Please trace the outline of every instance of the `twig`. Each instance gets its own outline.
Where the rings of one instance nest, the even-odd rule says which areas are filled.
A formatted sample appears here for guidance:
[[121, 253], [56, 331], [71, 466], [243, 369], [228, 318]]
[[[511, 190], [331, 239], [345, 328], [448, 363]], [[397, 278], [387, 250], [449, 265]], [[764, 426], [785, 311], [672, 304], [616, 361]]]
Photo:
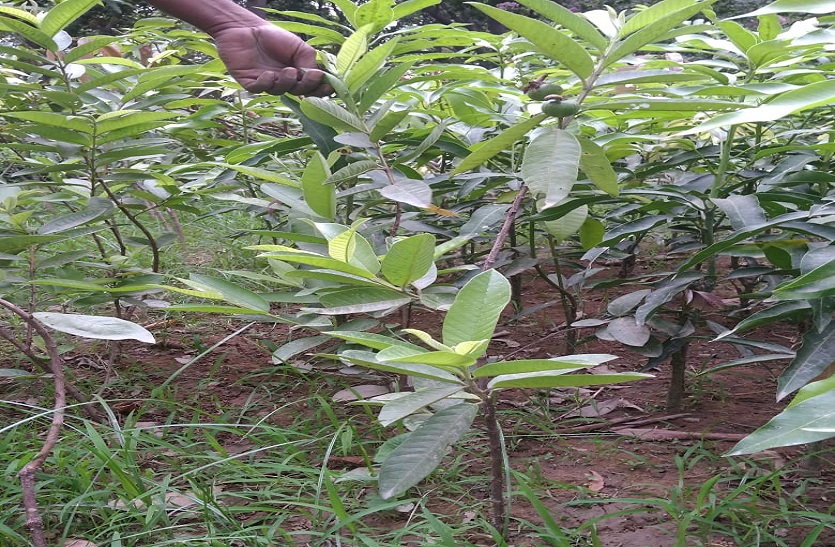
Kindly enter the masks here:
[[656, 429], [617, 428], [611, 432], [624, 436], [635, 437], [640, 440], [645, 441], [691, 440], [708, 440], [736, 442], [741, 440], [748, 435], [742, 434], [720, 433], [710, 433], [686, 431], [676, 431]]
[[482, 265], [482, 270], [485, 271], [493, 267], [515, 220], [521, 207], [522, 202], [527, 193], [528, 189], [526, 185], [522, 184], [510, 208], [507, 213], [505, 220], [501, 228], [497, 234], [496, 239], [492, 247], [490, 252]]
[[55, 342], [48, 331], [29, 313], [8, 301], [0, 299], [0, 305], [18, 316], [42, 338], [48, 355], [54, 384], [54, 400], [52, 420], [42, 447], [33, 459], [28, 462], [18, 473], [21, 484], [25, 517], [25, 525], [29, 529], [33, 547], [47, 547], [43, 521], [38, 509], [36, 493], [35, 475], [38, 471], [57, 443], [64, 420], [64, 410], [66, 406], [66, 389], [63, 371], [63, 362]]

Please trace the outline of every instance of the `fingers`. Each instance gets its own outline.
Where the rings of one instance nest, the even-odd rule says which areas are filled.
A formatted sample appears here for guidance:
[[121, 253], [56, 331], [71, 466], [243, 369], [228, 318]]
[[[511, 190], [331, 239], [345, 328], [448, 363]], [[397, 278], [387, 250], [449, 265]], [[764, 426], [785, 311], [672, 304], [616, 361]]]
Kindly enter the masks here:
[[252, 83], [246, 86], [247, 90], [255, 93], [264, 92], [276, 95], [287, 93], [295, 95], [326, 96], [333, 93], [333, 89], [322, 81], [324, 74], [321, 70], [316, 69], [308, 70], [302, 70], [292, 67], [288, 67], [277, 71], [265, 71]]

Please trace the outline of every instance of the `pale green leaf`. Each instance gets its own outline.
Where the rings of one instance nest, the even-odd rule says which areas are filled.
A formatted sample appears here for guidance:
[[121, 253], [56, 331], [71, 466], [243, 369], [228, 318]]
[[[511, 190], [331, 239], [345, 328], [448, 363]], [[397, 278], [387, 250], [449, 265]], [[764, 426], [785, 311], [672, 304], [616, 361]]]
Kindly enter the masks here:
[[393, 346], [401, 346], [413, 351], [418, 352], [425, 351], [420, 347], [400, 339], [375, 333], [370, 333], [358, 331], [326, 331], [327, 335], [352, 343], [362, 345], [374, 349], [381, 350]]
[[368, 33], [371, 34], [378, 32], [394, 21], [393, 16], [393, 12], [394, 0], [368, 0], [357, 7], [355, 14], [355, 25], [360, 28], [368, 28]]
[[727, 216], [732, 228], [736, 230], [742, 229], [746, 227], [765, 223], [767, 218], [755, 194], [750, 194], [744, 195], [738, 194], [730, 195], [726, 198], [713, 198], [712, 200]]
[[347, 350], [341, 353], [337, 356], [353, 364], [381, 371], [418, 377], [450, 383], [462, 384], [460, 378], [445, 370], [433, 366], [414, 363], [400, 363], [382, 362], [378, 360], [373, 352], [357, 350]]
[[585, 204], [567, 212], [567, 213], [558, 219], [545, 221], [543, 223], [548, 233], [558, 242], [562, 242], [577, 233], [586, 220], [588, 215], [588, 208]]
[[181, 282], [195, 289], [220, 294], [222, 299], [234, 305], [253, 310], [269, 313], [270, 309], [269, 303], [261, 296], [247, 289], [223, 279], [216, 278], [200, 274], [191, 273], [188, 279], [180, 279]]
[[[50, 35], [48, 35], [38, 28], [20, 19], [4, 16], [0, 11], [0, 32], [12, 32], [50, 51], [56, 52], [60, 49]], [[7, 61], [4, 58], [4, 65]]]
[[835, 362], [835, 322], [831, 322], [821, 333], [811, 330], [804, 335], [802, 344], [788, 368], [784, 370], [778, 379], [777, 401], [778, 401], [809, 383], [821, 374], [831, 365]]
[[397, 345], [381, 351], [378, 355], [378, 360], [386, 362], [400, 362], [417, 363], [438, 366], [446, 369], [450, 367], [461, 368], [466, 368], [474, 365], [477, 359], [454, 352], [446, 351], [422, 351], [418, 353], [410, 353], [409, 355], [390, 357], [392, 349], [400, 349]]
[[591, 44], [598, 50], [603, 51], [608, 47], [608, 40], [586, 19], [580, 15], [573, 12], [558, 3], [548, 0], [520, 0], [519, 3], [527, 7], [551, 20], [560, 24]]
[[450, 445], [456, 442], [469, 431], [478, 410], [478, 406], [470, 403], [461, 403], [441, 410], [429, 418], [392, 452], [381, 466], [378, 480], [380, 497], [387, 499], [401, 495], [428, 475], [438, 466]]
[[448, 346], [454, 346], [462, 342], [491, 339], [500, 316], [510, 300], [510, 285], [506, 278], [493, 269], [483, 272], [470, 279], [458, 293], [444, 320], [442, 331], [442, 339], [444, 344]]
[[390, 200], [422, 208], [428, 208], [432, 203], [432, 190], [430, 186], [424, 182], [419, 180], [405, 179], [398, 179], [393, 183], [378, 189], [379, 193], [384, 197]]
[[554, 206], [567, 197], [577, 178], [580, 163], [581, 147], [576, 137], [572, 134], [555, 126], [549, 126], [541, 133], [536, 136], [525, 150], [521, 168], [521, 175], [523, 180], [535, 196], [543, 197], [542, 209]]
[[86, 338], [108, 340], [122, 340], [131, 339], [146, 343], [154, 344], [155, 340], [153, 335], [146, 329], [132, 322], [112, 317], [71, 314], [51, 312], [34, 312], [33, 317], [53, 330]]
[[115, 210], [115, 206], [109, 199], [100, 197], [93, 197], [88, 200], [87, 208], [79, 211], [73, 212], [55, 219], [49, 221], [38, 228], [37, 233], [43, 235], [60, 233], [76, 227], [102, 218], [109, 215]]
[[786, 408], [790, 408], [810, 398], [835, 390], [835, 376], [829, 376], [829, 377], [810, 383], [800, 389], [797, 394]]
[[378, 420], [382, 426], [386, 427], [436, 402], [449, 397], [462, 390], [464, 386], [458, 385], [445, 385], [438, 387], [432, 387], [420, 389], [388, 402], [381, 409], [378, 418]]
[[372, 160], [360, 160], [348, 164], [330, 175], [324, 183], [333, 185], [356, 180], [358, 176], [370, 171], [381, 168], [379, 164]]
[[773, 448], [809, 443], [829, 438], [835, 435], [832, 430], [835, 425], [835, 390], [830, 390], [824, 393], [805, 400], [796, 405], [791, 407], [772, 418], [769, 422], [746, 437], [735, 446], [731, 450], [727, 455], [736, 455], [749, 454]]
[[687, 133], [697, 133], [721, 127], [746, 123], [765, 122], [772, 122], [789, 115], [810, 109], [835, 103], [835, 80], [826, 80], [809, 84], [797, 89], [780, 94], [757, 107], [738, 111], [719, 114], [706, 122], [686, 132]]
[[776, 1], [754, 11], [743, 15], [737, 16], [738, 18], [749, 17], [772, 14], [789, 13], [795, 13], [821, 15], [835, 12], [835, 1], [831, 0], [776, 0]]
[[89, 119], [78, 116], [67, 115], [54, 112], [32, 111], [21, 111], [17, 112], [6, 112], [0, 113], [0, 116], [14, 118], [54, 127], [72, 130], [87, 134], [92, 134], [94, 130], [93, 124]]

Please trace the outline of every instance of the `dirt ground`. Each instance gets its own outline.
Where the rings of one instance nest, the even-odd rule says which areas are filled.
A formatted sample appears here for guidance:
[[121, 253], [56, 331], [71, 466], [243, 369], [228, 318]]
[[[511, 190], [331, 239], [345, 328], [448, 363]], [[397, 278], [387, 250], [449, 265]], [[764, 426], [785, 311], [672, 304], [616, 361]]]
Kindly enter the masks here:
[[[665, 409], [670, 367], [662, 367], [653, 379], [602, 388], [551, 392], [507, 391], [501, 399], [512, 466], [546, 486], [538, 493], [560, 525], [573, 529], [598, 518], [597, 533], [603, 547], [634, 547], [674, 545], [675, 519], [658, 505], [618, 516], [604, 517], [623, 510], [634, 510], [636, 505], [615, 499], [658, 497], [669, 502], [674, 494], [692, 498], [703, 483], [721, 471], [735, 467], [741, 479], [747, 465], [720, 456], [740, 438], [770, 420], [785, 404], [775, 402], [776, 379], [785, 363], [775, 362], [739, 367], [709, 376], [696, 376], [699, 371], [740, 356], [730, 345], [699, 339], [689, 349], [688, 393], [683, 410], [674, 413]], [[279, 345], [301, 333], [290, 333], [285, 325], [257, 325], [229, 339], [187, 368], [172, 384], [175, 392], [187, 396], [199, 391], [202, 400], [228, 408], [252, 403], [252, 383], [240, 379], [276, 366], [271, 359], [270, 344]], [[242, 324], [223, 320], [212, 323], [165, 322], [151, 325], [159, 341], [155, 346], [125, 345], [126, 362], [140, 362], [150, 375], [149, 384], [163, 381], [205, 348], [224, 339]], [[563, 354], [565, 335], [559, 304], [503, 321], [490, 350], [492, 356], [510, 358], [554, 357]], [[804, 475], [801, 449], [793, 448], [765, 452], [752, 459], [766, 471], [788, 465], [795, 469], [781, 476], [787, 490]], [[577, 348], [577, 353], [613, 353], [620, 358], [604, 366], [617, 371], [638, 371], [646, 359], [613, 342], [589, 340]], [[808, 503], [820, 511], [831, 511], [833, 468], [815, 470], [820, 479], [805, 494]], [[526, 309], [556, 299], [555, 292], [540, 280], [527, 278], [523, 285]], [[793, 347], [798, 341], [795, 327], [789, 325], [747, 335]], [[363, 374], [352, 377], [330, 362], [327, 373], [344, 376], [346, 384], [391, 386], [392, 378]], [[617, 292], [595, 290], [583, 304], [585, 317], [594, 317]], [[513, 502], [513, 516], [533, 522], [542, 522], [533, 507], [520, 497]], [[411, 326], [433, 332], [438, 330], [438, 317], [427, 312], [414, 313]], [[443, 513], [460, 510], [429, 500], [430, 509], [465, 522], [472, 515]], [[714, 491], [719, 497], [739, 486], [739, 481], [730, 480], [718, 483]], [[510, 542], [519, 547], [545, 544], [535, 539], [517, 537]], [[726, 308], [710, 312], [711, 320], [728, 323]], [[485, 475], [489, 463], [485, 456], [482, 470], [478, 461], [470, 463], [472, 473]], [[282, 401], [307, 395], [309, 386], [296, 393], [281, 392]], [[302, 356], [293, 363], [304, 370], [314, 362]], [[735, 545], [718, 534], [710, 546]], [[816, 545], [835, 545], [835, 536], [822, 538]], [[334, 467], [350, 469], [351, 459], [334, 463]], [[108, 394], [141, 398], [144, 392]], [[676, 456], [684, 458], [686, 469], [676, 467]], [[395, 517], [381, 526], [398, 527]], [[785, 529], [788, 544], [796, 530]], [[581, 339], [593, 332], [588, 328], [581, 333]], [[277, 407], [281, 401], [264, 401]], [[471, 541], [481, 542], [477, 532]]]

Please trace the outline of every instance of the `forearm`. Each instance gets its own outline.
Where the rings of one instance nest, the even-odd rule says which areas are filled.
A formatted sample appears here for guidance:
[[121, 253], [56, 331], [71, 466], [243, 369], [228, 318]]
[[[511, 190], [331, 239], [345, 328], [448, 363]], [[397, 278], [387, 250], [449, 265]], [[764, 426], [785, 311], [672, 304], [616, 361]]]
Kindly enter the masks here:
[[213, 34], [222, 29], [239, 26], [256, 26], [264, 24], [264, 20], [231, 0], [145, 0], [150, 4], [159, 9], [196, 27], [209, 34]]

